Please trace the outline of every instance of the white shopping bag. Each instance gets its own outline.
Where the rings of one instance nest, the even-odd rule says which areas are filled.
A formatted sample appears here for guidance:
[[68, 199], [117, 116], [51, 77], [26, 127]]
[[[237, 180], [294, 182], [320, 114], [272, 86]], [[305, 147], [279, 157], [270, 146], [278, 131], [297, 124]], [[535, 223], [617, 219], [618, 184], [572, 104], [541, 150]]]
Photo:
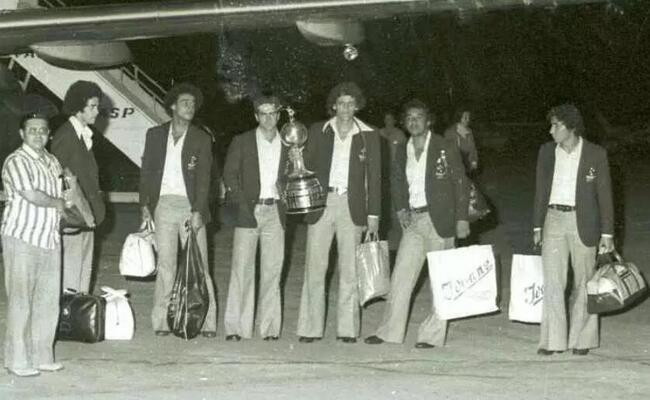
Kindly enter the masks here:
[[145, 229], [138, 232], [134, 233], [128, 235], [124, 243], [121, 254], [119, 265], [120, 274], [127, 276], [144, 277], [154, 274], [156, 267], [155, 254], [154, 250], [155, 246], [154, 232], [150, 229]]
[[544, 286], [542, 260], [542, 256], [532, 255], [525, 255], [515, 254], [512, 259], [511, 274], [509, 317], [510, 320], [532, 323], [541, 323], [544, 292]]
[[105, 331], [104, 338], [107, 340], [131, 340], [134, 335], [134, 330], [135, 324], [133, 312], [126, 296], [126, 290], [115, 290], [106, 286], [100, 287], [104, 293], [102, 296], [106, 299], [105, 318]]
[[434, 301], [436, 315], [441, 319], [446, 320], [493, 312], [498, 310], [496, 303], [497, 291], [495, 262], [491, 245], [475, 245], [467, 247], [431, 252], [427, 253], [430, 280]]

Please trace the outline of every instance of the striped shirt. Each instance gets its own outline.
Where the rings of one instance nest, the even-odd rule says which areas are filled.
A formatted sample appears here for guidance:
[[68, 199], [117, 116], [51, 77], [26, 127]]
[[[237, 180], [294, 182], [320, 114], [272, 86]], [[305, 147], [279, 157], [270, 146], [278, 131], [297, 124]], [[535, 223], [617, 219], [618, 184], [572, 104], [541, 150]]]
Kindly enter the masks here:
[[10, 236], [35, 246], [47, 249], [54, 249], [60, 240], [58, 231], [60, 215], [56, 208], [38, 206], [26, 200], [20, 193], [24, 191], [41, 191], [49, 196], [58, 198], [62, 196], [60, 176], [62, 172], [61, 165], [53, 155], [46, 151], [41, 156], [25, 144], [7, 157], [2, 168], [2, 179], [6, 195], [6, 203], [0, 229], [2, 235]]

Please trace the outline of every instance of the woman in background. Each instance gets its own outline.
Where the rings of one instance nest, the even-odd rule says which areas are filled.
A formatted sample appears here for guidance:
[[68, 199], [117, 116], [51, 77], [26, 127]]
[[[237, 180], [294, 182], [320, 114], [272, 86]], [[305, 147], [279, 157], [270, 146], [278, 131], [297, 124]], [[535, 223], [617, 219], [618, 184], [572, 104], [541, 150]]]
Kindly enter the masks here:
[[461, 153], [468, 176], [471, 176], [478, 169], [478, 157], [474, 137], [470, 127], [471, 117], [471, 112], [465, 108], [458, 108], [454, 114], [453, 123], [444, 133], [445, 138], [454, 141], [457, 145]]

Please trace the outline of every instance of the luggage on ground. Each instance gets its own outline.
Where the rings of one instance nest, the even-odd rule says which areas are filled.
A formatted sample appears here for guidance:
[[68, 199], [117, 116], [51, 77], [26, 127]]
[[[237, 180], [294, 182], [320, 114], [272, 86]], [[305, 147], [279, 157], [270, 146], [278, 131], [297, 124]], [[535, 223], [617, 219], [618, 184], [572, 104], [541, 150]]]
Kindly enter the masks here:
[[92, 343], [103, 341], [105, 337], [105, 315], [106, 301], [104, 297], [91, 295], [86, 293], [80, 293], [67, 288], [61, 297], [60, 304], [60, 315], [57, 330], [57, 339], [62, 340]]
[[433, 295], [435, 312], [439, 319], [447, 320], [488, 313], [499, 310], [496, 304], [497, 291], [495, 259], [490, 245], [474, 245], [471, 246], [439, 251], [435, 251], [427, 253], [430, 282]]
[[363, 242], [358, 245], [356, 249], [356, 265], [359, 294], [359, 301], [362, 306], [371, 299], [387, 295], [390, 290], [390, 277], [389, 254], [388, 245], [387, 241], [380, 241], [376, 234], [368, 234]]
[[173, 334], [186, 340], [196, 337], [200, 332], [208, 311], [209, 303], [209, 297], [202, 258], [199, 246], [197, 242], [194, 230], [190, 229], [188, 238], [182, 252], [181, 262], [178, 267], [173, 287], [167, 315], [168, 326]]

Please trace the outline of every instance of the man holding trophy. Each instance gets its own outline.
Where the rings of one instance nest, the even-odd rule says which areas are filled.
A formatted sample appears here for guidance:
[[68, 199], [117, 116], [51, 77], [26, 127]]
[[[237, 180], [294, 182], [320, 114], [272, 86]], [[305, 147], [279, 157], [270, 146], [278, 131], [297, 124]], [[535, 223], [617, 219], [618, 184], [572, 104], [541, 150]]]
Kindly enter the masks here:
[[[322, 338], [324, 329], [325, 301], [325, 280], [332, 240], [336, 235], [339, 273], [337, 311], [337, 339], [345, 343], [356, 343], [360, 328], [360, 317], [355, 260], [356, 246], [360, 243], [362, 233], [366, 228], [369, 233], [377, 233], [379, 224], [381, 188], [380, 149], [380, 139], [375, 130], [354, 116], [366, 103], [360, 88], [354, 82], [345, 82], [336, 86], [330, 91], [327, 101], [327, 109], [332, 118], [311, 126], [303, 153], [305, 166], [314, 172], [326, 194], [325, 208], [307, 213], [305, 220], [308, 224], [305, 272], [297, 332], [302, 343], [309, 343]], [[297, 152], [291, 151], [291, 159], [295, 160]]]
[[247, 339], [252, 337], [254, 322], [255, 298], [255, 267], [258, 242], [260, 243], [260, 282], [258, 316], [259, 333], [266, 340], [278, 340], [281, 327], [281, 305], [280, 280], [284, 258], [285, 230], [285, 204], [279, 201], [287, 155], [286, 147], [282, 146], [281, 139], [277, 127], [281, 107], [279, 99], [274, 96], [261, 96], [254, 100], [253, 105], [258, 127], [235, 137], [229, 148], [224, 169], [224, 182], [230, 192], [230, 198], [237, 208], [232, 260], [232, 266], [225, 315], [226, 341], [239, 341], [242, 337]]

